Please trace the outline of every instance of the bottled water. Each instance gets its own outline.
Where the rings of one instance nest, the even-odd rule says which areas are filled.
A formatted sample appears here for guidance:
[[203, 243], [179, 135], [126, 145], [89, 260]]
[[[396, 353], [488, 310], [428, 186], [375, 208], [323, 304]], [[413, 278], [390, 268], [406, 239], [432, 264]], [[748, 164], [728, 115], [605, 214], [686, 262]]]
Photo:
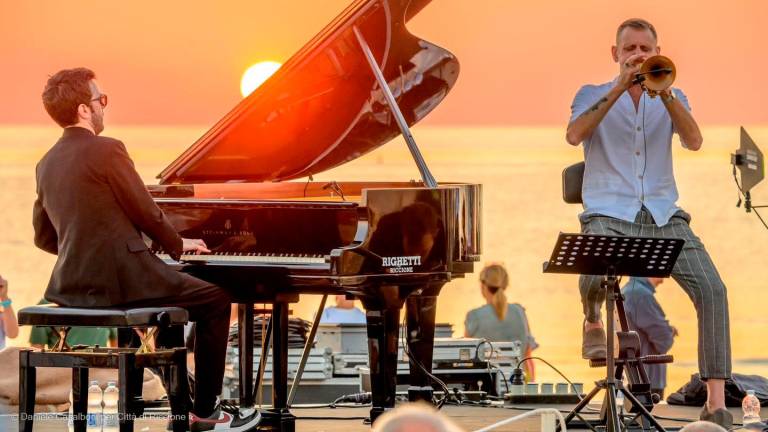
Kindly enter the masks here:
[[99, 381], [91, 381], [90, 385], [88, 388], [87, 425], [87, 431], [101, 431], [103, 422], [103, 414], [102, 410], [103, 394], [98, 382]]
[[742, 402], [743, 415], [743, 419], [742, 423], [745, 425], [750, 423], [759, 422], [760, 420], [760, 409], [761, 407], [759, 399], [756, 396], [754, 390], [748, 390], [747, 393]]
[[624, 395], [622, 391], [617, 391], [615, 401], [617, 412], [621, 413], [624, 412]]
[[114, 381], [109, 381], [107, 387], [104, 391], [103, 396], [104, 407], [103, 412], [104, 416], [103, 429], [104, 432], [108, 432], [117, 431], [119, 426], [118, 407], [119, 391]]
[[617, 413], [623, 413], [625, 410], [625, 396], [624, 391], [619, 389], [627, 389], [626, 381], [626, 377], [623, 377], [621, 382], [617, 383], [619, 388], [616, 392], [615, 403]]

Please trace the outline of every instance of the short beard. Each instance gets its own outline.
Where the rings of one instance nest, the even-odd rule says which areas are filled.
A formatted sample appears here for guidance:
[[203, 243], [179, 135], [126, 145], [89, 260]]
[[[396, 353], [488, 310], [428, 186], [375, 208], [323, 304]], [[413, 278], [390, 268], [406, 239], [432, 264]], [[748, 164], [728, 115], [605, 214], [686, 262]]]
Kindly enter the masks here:
[[97, 114], [94, 110], [91, 120], [91, 125], [94, 131], [94, 135], [99, 135], [104, 129], [103, 114]]

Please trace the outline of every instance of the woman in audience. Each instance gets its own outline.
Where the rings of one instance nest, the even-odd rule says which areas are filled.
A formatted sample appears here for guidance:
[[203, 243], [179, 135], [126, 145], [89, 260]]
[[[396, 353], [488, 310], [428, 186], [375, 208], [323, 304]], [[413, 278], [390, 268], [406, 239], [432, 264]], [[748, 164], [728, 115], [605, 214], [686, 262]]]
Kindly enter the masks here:
[[[465, 337], [480, 338], [493, 342], [498, 341], [520, 341], [522, 345], [522, 352], [525, 357], [530, 357], [533, 350], [539, 347], [531, 333], [524, 307], [517, 303], [508, 303], [505, 291], [508, 285], [508, 275], [506, 270], [501, 264], [487, 265], [480, 273], [480, 283], [481, 293], [487, 304], [467, 312], [465, 323]], [[535, 372], [533, 362], [529, 360], [525, 362], [527, 381], [535, 381]]]
[[16, 315], [11, 305], [12, 303], [8, 295], [8, 282], [0, 275], [0, 349], [4, 348], [6, 343], [5, 339], [6, 337], [13, 339], [17, 337], [19, 330]]

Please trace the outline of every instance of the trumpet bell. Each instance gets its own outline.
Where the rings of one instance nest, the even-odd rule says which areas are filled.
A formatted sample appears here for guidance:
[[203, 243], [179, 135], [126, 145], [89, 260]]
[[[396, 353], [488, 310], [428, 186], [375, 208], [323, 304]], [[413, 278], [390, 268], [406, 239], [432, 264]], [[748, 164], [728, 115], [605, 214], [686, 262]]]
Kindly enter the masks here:
[[644, 77], [642, 84], [646, 89], [657, 92], [664, 90], [671, 86], [675, 79], [676, 73], [676, 69], [672, 60], [667, 57], [661, 55], [657, 55], [648, 58], [642, 65], [638, 75]]

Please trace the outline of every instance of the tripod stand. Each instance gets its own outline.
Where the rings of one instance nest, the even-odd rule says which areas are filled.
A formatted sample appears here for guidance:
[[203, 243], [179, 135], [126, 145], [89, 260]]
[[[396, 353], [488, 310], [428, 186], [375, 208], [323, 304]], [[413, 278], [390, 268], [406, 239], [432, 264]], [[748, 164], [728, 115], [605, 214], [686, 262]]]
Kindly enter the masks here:
[[[617, 393], [621, 392], [629, 403], [631, 412], [636, 414], [635, 419], [641, 419], [642, 430], [650, 430], [651, 426], [662, 432], [666, 431], [650, 412], [655, 401], [642, 363], [667, 363], [672, 361], [671, 356], [638, 356], [640, 345], [638, 334], [629, 331], [619, 285], [619, 275], [658, 277], [668, 277], [685, 240], [561, 233], [549, 261], [544, 266], [544, 273], [557, 273], [603, 275], [601, 287], [606, 292], [607, 326], [607, 359], [591, 360], [591, 366], [606, 366], [606, 378], [597, 382], [595, 388], [564, 418], [567, 426], [576, 416], [592, 430], [598, 430], [581, 416], [581, 412], [594, 397], [604, 389], [606, 393], [597, 425], [604, 426], [607, 432], [618, 432], [629, 427], [622, 422], [616, 404]], [[625, 367], [629, 374], [630, 388], [626, 388], [621, 380]], [[621, 332], [614, 331], [614, 315], [618, 311]], [[619, 357], [615, 358], [614, 333], [619, 337]]]

